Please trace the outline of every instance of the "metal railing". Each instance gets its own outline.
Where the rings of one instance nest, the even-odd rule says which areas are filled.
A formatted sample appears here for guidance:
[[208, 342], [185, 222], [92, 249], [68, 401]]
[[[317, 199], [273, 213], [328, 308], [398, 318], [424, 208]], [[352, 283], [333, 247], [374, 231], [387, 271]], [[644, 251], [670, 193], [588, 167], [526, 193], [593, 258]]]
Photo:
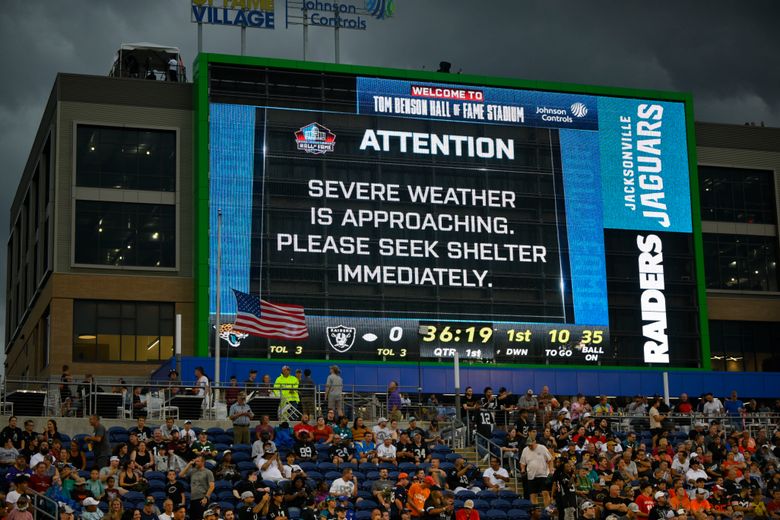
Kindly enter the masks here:
[[[502, 452], [501, 446], [477, 432], [474, 432], [474, 447], [477, 457], [477, 461], [486, 459], [489, 463], [489, 457], [493, 456], [498, 457], [504, 468], [504, 461], [507, 459]], [[519, 457], [513, 457], [508, 459], [512, 464], [512, 468], [508, 469], [515, 491], [520, 490], [518, 478], [519, 474]]]
[[32, 497], [31, 506], [31, 510], [34, 520], [58, 520], [59, 516], [59, 504], [48, 496], [39, 493], [29, 488], [26, 493]]

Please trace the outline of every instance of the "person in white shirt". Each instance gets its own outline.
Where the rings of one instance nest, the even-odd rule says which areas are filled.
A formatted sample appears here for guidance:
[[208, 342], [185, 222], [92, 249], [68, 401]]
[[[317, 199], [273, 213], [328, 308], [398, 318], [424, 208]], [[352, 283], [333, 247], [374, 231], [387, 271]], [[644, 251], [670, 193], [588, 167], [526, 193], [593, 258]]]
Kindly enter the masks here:
[[692, 454], [689, 464], [689, 469], [686, 471], [685, 476], [686, 481], [691, 485], [695, 485], [696, 481], [700, 478], [702, 478], [706, 481], [710, 481], [710, 478], [706, 471], [702, 467], [698, 457], [694, 457]]
[[190, 446], [197, 440], [197, 436], [196, 432], [192, 428], [192, 420], [186, 420], [184, 424], [184, 429], [180, 431], [180, 436], [187, 441], [187, 445]]
[[377, 422], [377, 424], [372, 429], [374, 436], [375, 442], [378, 444], [382, 442], [386, 437], [392, 437], [392, 430], [387, 425], [387, 419], [383, 417], [380, 417]]
[[530, 494], [530, 499], [533, 504], [537, 503], [538, 494], [541, 493], [545, 507], [550, 504], [550, 495], [547, 483], [547, 478], [553, 471], [553, 459], [546, 447], [537, 443], [536, 434], [535, 430], [529, 433], [527, 444], [521, 453], [520, 462], [520, 466], [521, 472], [526, 473]]
[[174, 505], [172, 499], [166, 499], [163, 503], [163, 511], [158, 517], [159, 520], [173, 520], [173, 507]]
[[306, 477], [306, 473], [302, 469], [300, 465], [294, 463], [295, 459], [295, 453], [291, 451], [286, 455], [286, 464], [283, 465], [282, 469], [282, 473], [285, 479], [292, 480], [294, 476], [300, 476]]
[[495, 491], [499, 491], [506, 488], [506, 484], [509, 480], [509, 475], [507, 470], [500, 465], [500, 460], [496, 457], [491, 457], [490, 462], [490, 466], [483, 472], [483, 480], [488, 489]]
[[282, 465], [275, 447], [269, 445], [263, 455], [257, 459], [256, 463], [261, 473], [261, 480], [267, 480], [277, 482], [284, 479], [284, 477], [281, 471]]
[[678, 475], [685, 475], [690, 467], [690, 459], [685, 455], [687, 454], [683, 451], [678, 453], [674, 459], [671, 466], [672, 471]]
[[713, 393], [707, 393], [705, 396], [704, 403], [702, 407], [702, 412], [707, 416], [716, 416], [724, 414], [724, 408], [722, 402], [718, 398], [714, 398]]
[[396, 455], [397, 451], [396, 447], [392, 444], [392, 440], [389, 436], [385, 438], [383, 443], [377, 447], [377, 456], [380, 462], [386, 462], [391, 463], [397, 465]]
[[165, 419], [165, 424], [160, 427], [160, 430], [164, 439], [169, 441], [172, 437], [172, 431], [180, 431], [179, 427], [175, 425], [173, 417], [169, 417]]
[[210, 408], [210, 385], [209, 378], [205, 374], [204, 368], [199, 366], [195, 368], [196, 385], [195, 392], [197, 396], [204, 398], [203, 405], [204, 409]]
[[357, 477], [354, 476], [351, 468], [345, 468], [342, 472], [342, 477], [338, 478], [333, 481], [329, 490], [329, 496], [342, 497], [357, 498], [357, 502], [361, 500], [357, 496], [358, 490]]

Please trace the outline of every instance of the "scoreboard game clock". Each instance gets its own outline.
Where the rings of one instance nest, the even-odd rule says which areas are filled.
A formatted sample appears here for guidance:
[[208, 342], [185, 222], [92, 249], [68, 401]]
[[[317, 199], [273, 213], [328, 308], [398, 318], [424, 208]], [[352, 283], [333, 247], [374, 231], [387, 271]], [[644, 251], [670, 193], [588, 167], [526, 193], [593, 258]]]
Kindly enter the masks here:
[[[321, 66], [243, 58], [223, 71], [218, 61], [209, 65], [209, 100], [201, 106], [208, 114], [208, 256], [201, 264], [210, 274], [200, 293], [212, 322], [216, 308], [216, 213], [222, 211], [221, 323], [229, 323], [236, 312], [232, 289], [261, 296], [266, 301], [303, 306], [309, 335], [304, 341], [248, 337], [220, 346], [234, 357], [366, 360], [385, 362], [447, 361], [455, 357], [480, 363], [699, 367], [702, 363], [702, 287], [700, 230], [694, 226], [697, 208], [691, 188], [690, 99], [682, 94], [637, 92], [580, 87], [534, 88], [513, 80], [448, 76], [353, 67]], [[256, 85], [237, 92], [235, 77]]]

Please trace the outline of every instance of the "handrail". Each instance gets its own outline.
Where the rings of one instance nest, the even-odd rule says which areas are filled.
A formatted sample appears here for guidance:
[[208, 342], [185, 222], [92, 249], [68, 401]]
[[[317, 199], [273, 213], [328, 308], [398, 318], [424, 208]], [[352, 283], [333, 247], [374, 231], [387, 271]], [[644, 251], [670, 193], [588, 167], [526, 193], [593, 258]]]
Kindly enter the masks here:
[[[478, 461], [482, 458], [489, 457], [494, 455], [499, 458], [503, 467], [503, 458], [500, 446], [484, 436], [477, 432], [474, 432], [474, 439], [475, 441], [474, 446]], [[514, 482], [514, 487], [516, 491], [518, 488], [518, 480], [519, 468], [515, 466], [510, 473], [510, 475]], [[487, 455], [481, 454], [479, 451], [480, 443], [481, 441], [487, 450]]]
[[59, 516], [59, 504], [51, 498], [43, 494], [37, 492], [31, 489], [28, 489], [27, 493], [33, 497], [31, 504], [33, 517], [34, 520], [57, 520]]

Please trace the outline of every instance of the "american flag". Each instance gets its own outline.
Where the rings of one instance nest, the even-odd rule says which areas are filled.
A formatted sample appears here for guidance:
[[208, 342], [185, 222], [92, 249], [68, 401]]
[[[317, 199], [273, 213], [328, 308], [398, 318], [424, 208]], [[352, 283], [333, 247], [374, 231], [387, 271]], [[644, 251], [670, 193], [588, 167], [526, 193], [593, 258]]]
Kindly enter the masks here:
[[305, 320], [304, 308], [298, 305], [280, 304], [271, 303], [246, 293], [233, 289], [237, 303], [237, 315], [233, 330], [261, 337], [277, 339], [290, 339], [295, 340], [308, 338], [308, 331]]

